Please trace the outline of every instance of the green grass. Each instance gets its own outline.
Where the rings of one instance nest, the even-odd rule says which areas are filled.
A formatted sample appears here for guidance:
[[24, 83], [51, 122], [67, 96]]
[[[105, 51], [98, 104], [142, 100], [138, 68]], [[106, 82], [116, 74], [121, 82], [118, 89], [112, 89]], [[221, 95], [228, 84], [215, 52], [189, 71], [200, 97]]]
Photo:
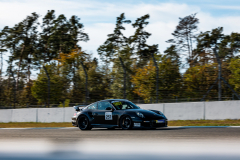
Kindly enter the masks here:
[[9, 123], [0, 123], [0, 128], [29, 128], [42, 127], [46, 128], [44, 127], [73, 127], [71, 123], [67, 122], [63, 123], [43, 123], [37, 122], [39, 123], [35, 122], [11, 122]]
[[169, 121], [168, 125], [171, 126], [240, 126], [240, 119], [236, 120], [231, 120], [227, 119], [225, 120], [183, 120]]
[[[168, 126], [240, 126], [240, 119], [236, 120], [230, 120], [226, 119], [228, 120], [182, 120], [170, 121], [168, 122]], [[45, 123], [27, 122], [12, 122], [8, 123], [0, 123], [0, 128], [25, 128], [46, 127], [52, 127], [50, 128], [57, 127], [73, 127], [71, 123], [67, 122], [63, 123]]]

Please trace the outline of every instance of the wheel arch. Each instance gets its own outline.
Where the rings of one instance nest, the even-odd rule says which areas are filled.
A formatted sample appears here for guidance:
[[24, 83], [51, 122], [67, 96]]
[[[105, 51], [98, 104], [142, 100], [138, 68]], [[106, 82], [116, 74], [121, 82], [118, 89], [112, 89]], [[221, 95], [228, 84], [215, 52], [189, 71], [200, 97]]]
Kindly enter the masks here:
[[130, 115], [126, 113], [124, 114], [119, 117], [117, 124], [118, 123], [117, 125], [120, 127], [120, 122], [123, 117], [129, 116], [131, 119], [131, 115]]
[[82, 113], [80, 114], [79, 114], [76, 120], [77, 125], [78, 125], [78, 121], [81, 116], [86, 116], [88, 119], [90, 123], [90, 118], [88, 114], [86, 113]]

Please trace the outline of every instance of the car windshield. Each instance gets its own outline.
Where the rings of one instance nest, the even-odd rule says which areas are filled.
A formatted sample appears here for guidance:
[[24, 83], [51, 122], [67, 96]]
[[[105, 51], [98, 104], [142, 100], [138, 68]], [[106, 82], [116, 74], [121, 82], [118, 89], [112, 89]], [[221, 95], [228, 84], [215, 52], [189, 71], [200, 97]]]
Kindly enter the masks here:
[[127, 101], [113, 101], [111, 102], [117, 110], [134, 109], [140, 109], [140, 108], [131, 102]]

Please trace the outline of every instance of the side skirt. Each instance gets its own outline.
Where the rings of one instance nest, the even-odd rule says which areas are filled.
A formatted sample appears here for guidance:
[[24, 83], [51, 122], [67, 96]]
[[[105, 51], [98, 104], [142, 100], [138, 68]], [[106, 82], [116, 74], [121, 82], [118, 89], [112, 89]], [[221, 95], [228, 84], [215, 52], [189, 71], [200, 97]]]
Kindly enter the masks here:
[[114, 125], [100, 124], [91, 124], [93, 128], [118, 128], [119, 126], [118, 125]]

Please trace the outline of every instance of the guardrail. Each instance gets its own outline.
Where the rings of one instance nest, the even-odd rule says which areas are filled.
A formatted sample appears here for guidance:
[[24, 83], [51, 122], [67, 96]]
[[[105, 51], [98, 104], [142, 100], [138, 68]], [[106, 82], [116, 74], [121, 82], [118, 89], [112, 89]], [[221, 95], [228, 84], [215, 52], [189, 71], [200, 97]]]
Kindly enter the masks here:
[[[143, 104], [137, 105], [144, 109], [154, 109], [162, 111], [166, 115], [169, 120], [196, 120], [203, 119], [212, 120], [235, 119], [240, 119], [240, 101], [217, 101], [213, 102], [199, 102], [177, 103], [169, 103], [147, 104]], [[41, 108], [7, 109], [0, 109], [0, 122], [71, 122], [71, 117], [75, 111], [72, 107], [68, 107], [64, 108]]]

